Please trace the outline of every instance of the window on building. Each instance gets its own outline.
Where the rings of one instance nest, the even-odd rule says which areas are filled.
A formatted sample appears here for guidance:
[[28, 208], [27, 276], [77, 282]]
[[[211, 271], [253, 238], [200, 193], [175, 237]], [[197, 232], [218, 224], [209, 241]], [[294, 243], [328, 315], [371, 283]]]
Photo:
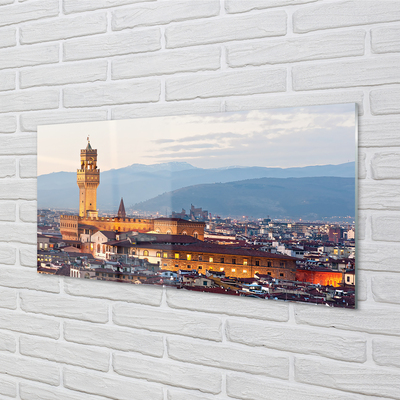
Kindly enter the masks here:
[[175, 268], [179, 268], [179, 265], [177, 264], [175, 264]]
[[203, 259], [202, 255], [199, 255], [198, 258], [199, 261], [202, 261]]
[[179, 253], [175, 253], [174, 257], [176, 258], [174, 259], [179, 259]]
[[207, 281], [203, 281], [203, 285], [206, 286], [207, 286], [208, 282]]
[[157, 252], [156, 255], [156, 257], [161, 257], [161, 252]]
[[280, 273], [280, 276], [283, 277], [284, 277], [284, 273]]
[[198, 266], [198, 269], [201, 270], [202, 270], [202, 266]]
[[284, 262], [280, 262], [280, 266], [283, 267], [285, 266], [285, 263]]
[[209, 257], [209, 261], [210, 263], [214, 262], [214, 261], [213, 257]]
[[44, 243], [44, 248], [47, 249], [48, 248], [48, 244], [46, 243]]
[[350, 282], [350, 276], [347, 276], [347, 280], [346, 278], [347, 282]]
[[243, 265], [247, 265], [246, 266], [248, 265], [248, 260], [246, 259], [243, 260]]
[[187, 265], [187, 268], [190, 269], [191, 269], [191, 265]]
[[236, 269], [234, 268], [230, 271], [235, 272], [236, 272]]
[[245, 269], [244, 268], [243, 273], [247, 273], [247, 270]]
[[143, 252], [143, 256], [149, 256], [149, 251], [148, 250], [144, 250]]
[[43, 248], [43, 244], [41, 241], [39, 244], [39, 248], [42, 249]]
[[224, 267], [220, 267], [220, 271], [224, 271]]
[[97, 244], [97, 253], [100, 253], [100, 244]]
[[272, 275], [271, 272], [267, 272], [267, 275], [271, 276]]
[[258, 260], [256, 260], [255, 263], [256, 266], [260, 266], [260, 261]]
[[220, 260], [221, 263], [224, 263], [224, 259], [223, 256]]
[[189, 262], [192, 258], [192, 255], [191, 254], [187, 254], [187, 259]]
[[234, 257], [232, 260], [232, 264], [236, 264], [236, 260]]
[[163, 252], [163, 258], [167, 258], [168, 256], [167, 252]]
[[270, 267], [272, 266], [272, 262], [270, 261], [268, 261], [267, 266]]
[[187, 233], [188, 232], [184, 231], [183, 230], [182, 235], [187, 235]]
[[198, 232], [195, 231], [193, 234], [193, 237], [197, 239], [198, 237]]

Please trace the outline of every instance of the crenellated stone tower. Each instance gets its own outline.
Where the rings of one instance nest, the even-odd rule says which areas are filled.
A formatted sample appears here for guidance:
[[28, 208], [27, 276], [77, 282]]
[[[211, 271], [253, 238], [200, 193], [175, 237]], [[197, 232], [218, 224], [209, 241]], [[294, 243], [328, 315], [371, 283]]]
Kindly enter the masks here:
[[81, 149], [80, 154], [81, 168], [77, 170], [77, 182], [79, 189], [79, 217], [98, 217], [97, 204], [97, 191], [100, 181], [100, 171], [97, 167], [97, 149], [92, 149], [88, 136], [88, 143], [86, 149]]

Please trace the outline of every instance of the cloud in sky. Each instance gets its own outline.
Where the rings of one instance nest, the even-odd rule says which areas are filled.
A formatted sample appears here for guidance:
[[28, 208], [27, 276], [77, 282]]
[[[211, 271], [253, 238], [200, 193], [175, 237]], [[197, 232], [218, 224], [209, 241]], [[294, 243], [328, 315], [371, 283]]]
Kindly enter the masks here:
[[86, 138], [89, 132], [92, 146], [98, 149], [99, 165], [102, 171], [114, 168], [119, 168], [136, 163], [149, 164], [180, 160], [188, 162], [198, 167], [217, 168], [233, 165], [254, 166], [289, 167], [323, 164], [337, 164], [355, 160], [355, 104], [340, 105], [242, 111], [236, 112], [138, 119], [90, 123], [44, 126], [38, 129], [38, 174], [60, 171], [75, 171], [79, 163], [79, 151], [86, 146]]

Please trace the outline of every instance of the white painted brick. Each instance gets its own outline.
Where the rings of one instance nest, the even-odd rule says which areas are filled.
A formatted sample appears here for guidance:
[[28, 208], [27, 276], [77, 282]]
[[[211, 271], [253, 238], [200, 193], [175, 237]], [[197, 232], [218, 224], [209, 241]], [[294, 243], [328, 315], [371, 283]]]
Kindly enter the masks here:
[[188, 20], [192, 19], [209, 17], [218, 15], [220, 10], [220, 2], [217, 0], [204, 0], [195, 4], [182, 0], [171, 0], [167, 1], [154, 3], [144, 3], [131, 7], [118, 9], [112, 13], [112, 30], [121, 30], [127, 28], [134, 28], [139, 26], [158, 25], [167, 24], [171, 22]]
[[226, 324], [226, 333], [229, 340], [251, 346], [262, 346], [294, 353], [313, 354], [338, 360], [358, 362], [366, 362], [366, 339], [358, 335], [340, 334], [333, 334], [329, 332], [322, 333], [316, 330], [305, 329], [297, 327], [290, 328], [286, 326], [284, 327], [270, 326], [264, 323], [245, 322], [242, 320], [228, 320]]
[[382, 116], [384, 117], [367, 118], [369, 119], [363, 118], [359, 120], [359, 146], [367, 147], [382, 146], [400, 146], [400, 137], [399, 132], [400, 120], [400, 116]]
[[[37, 229], [35, 224], [21, 223], [0, 223], [0, 241], [10, 242], [16, 242], [28, 244], [33, 244], [37, 242], [37, 238], [36, 233]], [[6, 187], [1, 185], [0, 187], [2, 188]], [[10, 186], [7, 187], [10, 188]]]
[[400, 256], [400, 245], [393, 243], [371, 242], [358, 242], [358, 270], [369, 270], [381, 272], [382, 271], [387, 271], [398, 272], [399, 269], [397, 261]]
[[357, 236], [359, 240], [363, 240], [365, 239], [366, 223], [366, 215], [361, 211], [358, 212], [357, 231]]
[[114, 371], [121, 375], [127, 376], [139, 379], [143, 379], [169, 385], [199, 390], [210, 393], [220, 393], [222, 382], [222, 374], [213, 369], [205, 369], [200, 367], [179, 363], [166, 359], [146, 358], [142, 357], [138, 358], [130, 355], [120, 354], [113, 354], [113, 367]]
[[202, 48], [193, 53], [193, 50], [174, 50], [134, 56], [113, 60], [112, 65], [112, 79], [121, 79], [165, 74], [172, 74], [178, 72], [191, 72], [209, 70], [216, 70], [220, 68], [220, 60], [221, 52], [219, 48]]
[[365, 179], [367, 175], [366, 162], [366, 153], [361, 151], [359, 151], [358, 156], [358, 178], [361, 179]]
[[205, 20], [200, 22], [188, 22], [167, 27], [165, 31], [166, 43], [167, 48], [181, 47], [202, 44], [219, 43], [234, 40], [250, 39], [285, 35], [287, 30], [287, 15], [282, 9], [254, 14], [231, 16], [220, 19]]
[[380, 396], [400, 399], [400, 371], [396, 371], [370, 367], [356, 365], [349, 363], [326, 361], [322, 361], [314, 359], [296, 358], [295, 363], [295, 379], [300, 382], [315, 385], [373, 396]]
[[16, 217], [16, 204], [15, 202], [7, 201], [0, 201], [0, 221], [15, 221]]
[[19, 166], [19, 174], [20, 178], [36, 178], [37, 174], [37, 161], [36, 157], [24, 157], [20, 159]]
[[327, 92], [315, 92], [311, 94], [305, 93], [297, 93], [293, 95], [285, 93], [262, 95], [245, 96], [237, 98], [229, 98], [225, 101], [226, 105], [225, 110], [230, 111], [248, 110], [276, 108], [297, 107], [313, 105], [340, 104], [349, 103], [357, 103], [359, 108], [359, 114], [363, 115], [363, 92], [359, 91], [337, 91], [331, 90]]
[[36, 246], [32, 245], [33, 246], [19, 246], [19, 255], [20, 263], [23, 267], [24, 266], [32, 268], [36, 268], [37, 264], [37, 250]]
[[162, 357], [164, 353], [164, 347], [162, 335], [140, 330], [124, 329], [114, 326], [94, 326], [93, 324], [74, 322], [76, 321], [66, 321], [64, 324], [64, 338], [68, 341], [87, 345], [91, 345], [105, 347], [117, 350], [135, 352], [156, 357]]
[[5, 115], [0, 115], [0, 134], [7, 133], [13, 133], [16, 131], [17, 127], [17, 120], [15, 116]]
[[44, 64], [57, 63], [59, 60], [59, 45], [55, 43], [50, 44], [40, 45], [22, 46], [0, 50], [0, 69], [10, 68], [14, 68], [39, 65]]
[[36, 199], [36, 181], [32, 179], [30, 180], [11, 179], [9, 180], [0, 180], [0, 199], [22, 199], [31, 200]]
[[139, 3], [147, 1], [156, 1], [154, 0], [64, 0], [63, 8], [65, 13], [69, 13], [87, 11], [117, 6], [124, 5]]
[[0, 29], [0, 48], [15, 46], [16, 44], [16, 29], [17, 28], [13, 27], [12, 28], [8, 28]]
[[288, 383], [280, 380], [267, 379], [253, 376], [248, 374], [227, 373], [227, 394], [231, 397], [246, 400], [262, 399], [275, 400], [324, 400], [329, 399], [352, 400], [360, 400], [359, 396], [337, 391], [333, 391], [328, 389], [323, 389], [313, 386], [300, 385], [292, 382]]
[[239, 71], [213, 73], [205, 75], [200, 75], [166, 78], [166, 100], [173, 100], [204, 98], [223, 96], [230, 96], [285, 91], [286, 87], [286, 70], [282, 69], [269, 69], [269, 70]]
[[38, 125], [42, 125], [83, 122], [107, 120], [107, 110], [87, 109], [77, 109], [60, 110], [50, 111], [44, 111], [25, 113], [20, 116], [21, 130], [31, 132], [37, 130]]
[[400, 342], [397, 340], [382, 338], [374, 338], [372, 342], [372, 353], [374, 361], [379, 365], [383, 366], [396, 367], [400, 367]]
[[189, 400], [187, 399], [194, 400], [229, 400], [225, 397], [217, 397], [213, 395], [209, 395], [198, 391], [189, 391], [182, 389], [176, 389], [178, 388], [170, 389], [168, 387], [167, 394], [167, 399], [170, 400]]
[[[0, 328], [2, 329], [24, 333], [34, 335], [36, 335], [58, 339], [60, 332], [60, 322], [52, 318], [46, 318], [27, 314], [22, 312], [2, 310], [0, 314]], [[0, 288], [0, 294], [5, 289]], [[14, 292], [16, 297], [16, 292], [9, 290], [9, 292]], [[1, 301], [1, 306], [4, 304]]]
[[15, 155], [36, 154], [37, 147], [36, 136], [35, 134], [18, 134], [13, 135], [0, 135], [0, 155]]
[[218, 100], [203, 100], [201, 101], [181, 101], [177, 103], [158, 103], [149, 105], [145, 104], [139, 104], [124, 106], [119, 106], [112, 109], [112, 119], [118, 119], [154, 117], [177, 115], [182, 115], [197, 114], [213, 112], [221, 112], [221, 102]]
[[9, 268], [2, 267], [1, 271], [0, 280], [0, 285], [8, 287], [23, 289], [29, 289], [53, 293], [60, 293], [60, 282], [58, 276], [48, 276], [36, 273], [36, 271], [24, 268], [15, 267], [7, 267]]
[[293, 16], [293, 28], [295, 33], [301, 33], [323, 29], [335, 28], [384, 22], [395, 21], [400, 19], [400, 9], [396, 0], [386, 0], [383, 7], [381, 3], [374, 0], [366, 0], [360, 1], [353, 0], [349, 1], [338, 1], [331, 3], [320, 4], [298, 9]]
[[371, 28], [371, 47], [374, 53], [400, 52], [400, 26], [384, 26], [384, 27]]
[[256, 65], [285, 63], [323, 59], [362, 55], [364, 54], [365, 30], [358, 30], [339, 33], [281, 39], [266, 42], [265, 40], [231, 44], [227, 46], [227, 61], [229, 66], [234, 67], [242, 67], [248, 65]]
[[33, 384], [30, 382], [19, 382], [19, 390], [20, 396], [22, 400], [107, 400], [105, 397], [93, 396], [86, 393], [80, 393], [63, 388], [59, 387], [57, 388], [46, 386], [40, 386], [37, 384]]
[[79, 319], [88, 321], [104, 323], [108, 321], [108, 304], [88, 299], [86, 300], [77, 299], [73, 297], [63, 297], [41, 293], [23, 292], [25, 293], [20, 293], [21, 303], [21, 307], [25, 312], [38, 313], [67, 318]]
[[400, 113], [400, 108], [399, 104], [400, 100], [400, 87], [392, 87], [390, 88], [378, 89], [370, 91], [370, 100], [371, 112], [373, 115], [377, 115], [396, 114]]
[[367, 85], [375, 85], [393, 83], [400, 83], [400, 70], [398, 66], [400, 62], [400, 58], [392, 56], [382, 58], [375, 58], [367, 60], [362, 59], [358, 60], [324, 63], [313, 65], [302, 65], [294, 66], [292, 70], [293, 76], [293, 90], [299, 90], [325, 89], [336, 88], [353, 87]]
[[138, 399], [163, 400], [163, 395], [162, 386], [153, 384], [145, 381], [129, 380], [125, 378], [121, 378], [115, 375], [109, 375], [91, 372], [79, 369], [65, 368], [64, 373], [64, 387], [83, 392], [107, 397], [116, 400], [132, 400], [132, 393]]
[[[16, 250], [15, 248], [8, 245], [2, 245], [4, 244], [0, 245], [0, 262], [1, 264], [10, 265], [14, 265], [16, 261]], [[1, 270], [0, 281], [0, 283], [3, 277], [5, 270], [3, 266]]]
[[380, 302], [384, 302], [391, 303], [400, 304], [400, 294], [398, 289], [400, 282], [400, 276], [397, 274], [387, 274], [385, 275], [372, 277], [372, 281], [371, 284], [373, 296], [375, 301]]
[[17, 357], [10, 355], [2, 355], [2, 361], [0, 364], [0, 373], [3, 373], [18, 377], [42, 382], [56, 386], [59, 384], [59, 373], [60, 375], [59, 367], [53, 363], [48, 363], [41, 360], [40, 361], [25, 357]]
[[221, 341], [222, 336], [220, 319], [216, 317], [198, 314], [194, 316], [192, 313], [171, 311], [164, 309], [157, 309], [153, 307], [136, 306], [125, 304], [115, 304], [113, 308], [113, 321], [118, 325], [126, 326], [153, 331], [163, 332], [183, 335], [218, 341]]
[[267, 1], [261, 0], [245, 0], [247, 1], [239, 0], [225, 0], [225, 8], [226, 12], [231, 13], [245, 12], [247, 11], [263, 9], [273, 7], [285, 6], [290, 5], [295, 5], [313, 2], [317, 0], [271, 0]]
[[358, 273], [357, 271], [357, 279], [356, 292], [357, 300], [360, 301], [366, 301], [368, 298], [368, 294], [367, 277], [362, 273]]
[[59, 92], [55, 89], [45, 89], [43, 90], [33, 90], [21, 91], [13, 93], [0, 93], [0, 103], [2, 106], [0, 112], [13, 112], [34, 110], [51, 109], [58, 108], [59, 104]]
[[400, 242], [399, 228], [400, 220], [400, 215], [393, 213], [394, 214], [378, 215], [380, 214], [372, 215], [371, 225], [372, 233], [372, 239], [377, 240], [393, 242]]
[[13, 177], [15, 176], [16, 172], [16, 160], [11, 158], [0, 158], [0, 178]]
[[30, 68], [20, 72], [20, 87], [25, 88], [37, 86], [62, 85], [72, 83], [80, 83], [100, 81], [105, 81], [107, 77], [107, 61], [94, 61], [96, 62], [76, 63], [65, 63], [47, 67]]
[[[17, 292], [14, 290], [6, 288], [0, 287], [0, 308], [5, 308], [15, 310], [17, 307]], [[0, 318], [0, 327], [4, 329], [8, 329], [8, 327], [4, 327], [2, 324], [1, 319], [1, 315]], [[2, 309], [2, 313], [4, 312]]]
[[162, 287], [149, 286], [147, 285], [142, 286], [126, 284], [120, 285], [119, 283], [107, 282], [92, 282], [76, 279], [65, 279], [64, 284], [65, 292], [71, 295], [100, 298], [106, 299], [144, 304], [147, 304], [153, 306], [160, 306], [162, 297]]
[[59, 0], [33, 0], [26, 3], [5, 7], [0, 9], [0, 26], [16, 24], [26, 21], [55, 16], [57, 16], [59, 12]]
[[68, 39], [74, 37], [89, 35], [106, 32], [107, 28], [107, 21], [106, 14], [103, 13], [99, 14], [88, 14], [72, 17], [52, 19], [44, 24], [43, 22], [37, 22], [23, 25], [20, 30], [20, 42], [23, 44], [28, 44], [56, 40]]
[[241, 316], [249, 318], [263, 319], [283, 322], [288, 320], [289, 316], [288, 304], [283, 302], [267, 301], [258, 301], [258, 299], [238, 298], [234, 296], [221, 295], [208, 293], [204, 296], [204, 294], [172, 289], [167, 289], [167, 302], [170, 307], [210, 313], [226, 314], [236, 316]]
[[184, 340], [179, 337], [170, 337], [167, 339], [168, 353], [170, 358], [180, 361], [225, 369], [239, 371], [285, 379], [289, 379], [289, 357], [284, 355], [277, 355], [257, 350], [249, 349], [243, 346], [235, 347], [230, 344], [222, 346], [222, 345], [204, 341]]
[[5, 396], [7, 396], [15, 398], [17, 395], [17, 382], [6, 378], [7, 377], [0, 376], [0, 393], [4, 395]]
[[109, 364], [110, 354], [106, 351], [90, 348], [85, 348], [84, 346], [67, 343], [29, 336], [20, 336], [19, 349], [22, 355], [45, 359], [59, 363], [69, 364], [91, 369], [107, 372], [109, 368]]
[[[15, 72], [11, 71], [4, 71], [0, 72], [0, 91], [4, 91], [11, 90], [15, 89], [16, 85], [16, 76]], [[0, 69], [1, 67], [1, 60], [0, 62]]]
[[245, 322], [242, 320], [228, 320], [226, 323], [226, 332], [228, 340], [251, 346], [261, 346], [294, 353], [313, 354], [320, 356], [339, 360], [357, 362], [361, 363], [366, 361], [366, 339], [357, 335], [349, 335], [346, 331], [344, 334], [327, 332], [323, 332], [313, 329], [305, 329], [296, 326], [292, 327], [285, 326], [279, 327], [259, 322]]
[[156, 80], [148, 80], [140, 82], [134, 81], [126, 81], [110, 84], [99, 84], [90, 86], [74, 87], [68, 87], [64, 89], [64, 107], [85, 107], [107, 105], [130, 103], [150, 102], [154, 102], [159, 100], [161, 89], [160, 81]]
[[395, 210], [399, 210], [400, 208], [399, 200], [400, 192], [400, 183], [380, 181], [376, 182], [366, 181], [359, 184], [359, 209]]
[[161, 47], [161, 38], [159, 28], [151, 28], [149, 29], [137, 31], [131, 30], [119, 33], [82, 38], [69, 40], [64, 43], [64, 60], [69, 61], [112, 56], [145, 52], [159, 50]]
[[295, 312], [296, 322], [300, 324], [305, 324], [323, 327], [333, 327], [339, 329], [364, 332], [374, 334], [379, 334], [400, 335], [400, 311], [393, 309], [388, 310], [381, 305], [374, 306], [369, 303], [365, 304], [362, 301], [358, 306], [358, 310], [312, 306], [308, 305], [294, 304]]
[[37, 203], [38, 202], [35, 201], [31, 202], [26, 202], [20, 203], [19, 208], [19, 217], [21, 221], [26, 222], [33, 222], [37, 223]]
[[383, 153], [375, 153], [371, 161], [371, 165], [372, 175], [373, 179], [400, 179], [400, 152], [385, 152]]

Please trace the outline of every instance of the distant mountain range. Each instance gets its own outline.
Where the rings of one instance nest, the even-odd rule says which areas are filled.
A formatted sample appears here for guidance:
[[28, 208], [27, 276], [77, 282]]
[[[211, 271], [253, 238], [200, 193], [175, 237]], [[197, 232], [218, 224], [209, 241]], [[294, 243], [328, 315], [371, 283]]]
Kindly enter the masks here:
[[[117, 210], [121, 198], [123, 196], [126, 208], [136, 205], [148, 209], [151, 203], [145, 204], [146, 201], [155, 201], [155, 197], [162, 195], [169, 196], [172, 200], [176, 194], [166, 194], [181, 189], [193, 190], [194, 186], [199, 185], [254, 180], [261, 178], [302, 178], [325, 177], [351, 178], [354, 187], [355, 166], [354, 162], [336, 165], [313, 166], [294, 168], [241, 167], [235, 166], [216, 169], [198, 168], [184, 162], [174, 162], [152, 165], [134, 164], [128, 167], [101, 172], [97, 198], [99, 209]], [[79, 195], [75, 172], [60, 172], [38, 176], [38, 208], [77, 208]], [[192, 203], [199, 207], [208, 208], [212, 212], [218, 212], [201, 200], [203, 198], [196, 195], [183, 204], [173, 208], [176, 211], [180, 211], [181, 207], [188, 208]], [[225, 196], [222, 192], [220, 202], [226, 201]], [[214, 197], [207, 186], [208, 197]], [[165, 212], [165, 206], [158, 211]], [[264, 194], [255, 192], [254, 196]]]
[[342, 217], [355, 215], [355, 178], [327, 177], [313, 177], [311, 178], [265, 178], [253, 179], [224, 183], [205, 184], [190, 186], [160, 195], [152, 199], [134, 205], [134, 209], [150, 212], [170, 210], [180, 211], [182, 208], [189, 209], [191, 202], [215, 214], [226, 216], [238, 217], [243, 215], [258, 218], [270, 215], [276, 218], [300, 218], [312, 220], [321, 219], [325, 217], [338, 216]]

